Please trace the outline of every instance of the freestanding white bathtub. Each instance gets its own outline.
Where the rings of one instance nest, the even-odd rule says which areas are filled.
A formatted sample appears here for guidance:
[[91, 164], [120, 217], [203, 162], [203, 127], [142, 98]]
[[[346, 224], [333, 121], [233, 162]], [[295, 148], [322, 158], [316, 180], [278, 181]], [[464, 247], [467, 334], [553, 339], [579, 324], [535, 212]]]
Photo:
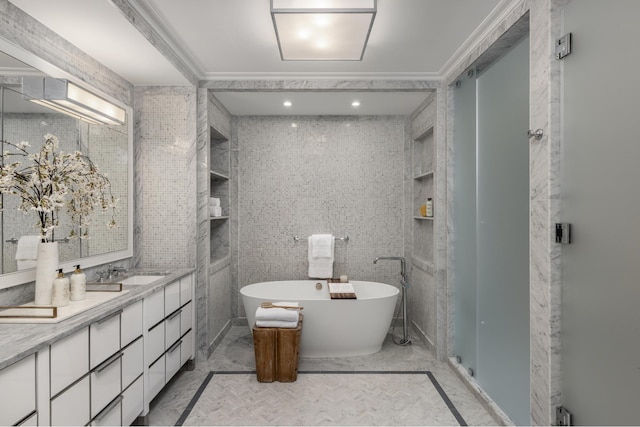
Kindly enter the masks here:
[[[261, 302], [267, 301], [274, 302], [284, 301], [297, 302], [303, 307], [302, 313], [304, 317], [300, 347], [300, 357], [340, 357], [372, 354], [379, 351], [389, 329], [399, 292], [398, 288], [383, 283], [360, 281], [350, 281], [354, 287], [358, 299], [330, 300], [326, 280], [294, 280], [255, 283], [241, 288], [240, 292], [250, 328], [254, 327], [255, 313]], [[316, 283], [322, 283], [322, 289], [316, 289]]]

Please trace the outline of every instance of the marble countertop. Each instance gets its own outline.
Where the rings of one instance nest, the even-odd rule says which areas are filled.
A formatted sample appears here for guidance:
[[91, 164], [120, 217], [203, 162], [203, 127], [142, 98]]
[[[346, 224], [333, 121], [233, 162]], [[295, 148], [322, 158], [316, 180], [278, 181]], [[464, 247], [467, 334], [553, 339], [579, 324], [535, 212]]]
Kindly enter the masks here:
[[124, 286], [123, 289], [130, 291], [123, 295], [59, 323], [51, 324], [0, 324], [0, 370], [81, 329], [100, 319], [118, 311], [126, 306], [139, 300], [152, 293], [157, 289], [194, 272], [195, 268], [178, 268], [165, 270], [161, 269], [148, 269], [136, 268], [127, 270], [127, 274], [118, 279], [122, 280], [128, 276], [151, 274], [164, 275], [165, 277], [147, 285]]

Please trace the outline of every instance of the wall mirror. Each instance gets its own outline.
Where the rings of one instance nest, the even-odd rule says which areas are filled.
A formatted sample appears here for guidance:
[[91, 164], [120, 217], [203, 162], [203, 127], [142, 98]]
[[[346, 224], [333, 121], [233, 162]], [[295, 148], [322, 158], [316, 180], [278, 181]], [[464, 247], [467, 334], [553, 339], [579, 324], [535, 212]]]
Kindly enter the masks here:
[[[0, 51], [0, 140], [15, 143], [27, 141], [31, 144], [30, 152], [36, 151], [42, 145], [44, 134], [52, 134], [58, 137], [61, 151], [68, 152], [79, 150], [90, 157], [109, 178], [113, 193], [118, 200], [118, 208], [114, 218], [117, 224], [117, 228], [110, 228], [106, 225], [112, 218], [112, 212], [94, 211], [88, 231], [89, 239], [67, 238], [72, 227], [66, 214], [60, 215], [60, 226], [55, 229], [55, 240], [59, 242], [60, 267], [67, 271], [78, 263], [84, 268], [132, 257], [132, 176], [133, 170], [131, 108], [110, 100], [126, 110], [125, 125], [92, 124], [29, 101], [22, 85], [23, 77], [48, 76], [30, 65], [28, 53], [22, 59]], [[35, 214], [18, 211], [19, 197], [12, 195], [1, 195], [3, 209], [0, 215], [1, 257], [0, 276], [0, 289], [35, 280], [35, 268], [19, 265], [16, 259], [16, 250], [21, 236], [38, 234], [38, 230], [33, 227], [36, 221]], [[2, 151], [8, 149], [3, 144]], [[42, 64], [35, 59], [35, 64]]]

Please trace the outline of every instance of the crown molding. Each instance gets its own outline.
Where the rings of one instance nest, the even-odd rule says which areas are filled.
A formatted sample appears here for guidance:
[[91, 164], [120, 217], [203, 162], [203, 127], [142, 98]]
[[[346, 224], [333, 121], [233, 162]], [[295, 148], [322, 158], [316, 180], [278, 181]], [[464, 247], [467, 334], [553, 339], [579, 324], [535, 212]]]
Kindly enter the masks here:
[[445, 63], [437, 74], [443, 79], [447, 79], [451, 73], [455, 71], [490, 34], [497, 29], [500, 25], [513, 11], [522, 6], [526, 0], [501, 0], [491, 12], [471, 34]]
[[206, 82], [210, 81], [229, 80], [237, 81], [238, 80], [336, 80], [359, 81], [381, 80], [402, 81], [442, 81], [442, 76], [438, 73], [429, 72], [425, 73], [414, 73], [410, 72], [402, 73], [390, 73], [374, 72], [368, 73], [334, 72], [323, 72], [319, 73], [311, 72], [307, 73], [281, 72], [271, 72], [267, 73], [257, 72], [237, 72], [233, 73], [223, 72], [209, 72], [204, 74], [202, 81]]

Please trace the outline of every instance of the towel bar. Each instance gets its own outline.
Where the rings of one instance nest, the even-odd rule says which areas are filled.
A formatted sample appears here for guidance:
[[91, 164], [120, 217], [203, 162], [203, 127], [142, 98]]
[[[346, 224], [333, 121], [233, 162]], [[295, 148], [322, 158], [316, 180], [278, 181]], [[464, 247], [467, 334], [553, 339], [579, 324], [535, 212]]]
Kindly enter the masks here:
[[[336, 237], [336, 240], [340, 240], [344, 242], [344, 243], [348, 243], [350, 239], [348, 235], [346, 235], [342, 237]], [[294, 242], [297, 242], [302, 239], [298, 236], [296, 234], [293, 238]]]
[[[12, 238], [5, 240], [5, 242], [10, 243], [16, 244], [18, 243], [18, 239], [14, 237], [15, 238]], [[54, 242], [60, 242], [67, 243], [71, 240], [67, 237], [66, 237], [62, 239], [55, 239]]]

